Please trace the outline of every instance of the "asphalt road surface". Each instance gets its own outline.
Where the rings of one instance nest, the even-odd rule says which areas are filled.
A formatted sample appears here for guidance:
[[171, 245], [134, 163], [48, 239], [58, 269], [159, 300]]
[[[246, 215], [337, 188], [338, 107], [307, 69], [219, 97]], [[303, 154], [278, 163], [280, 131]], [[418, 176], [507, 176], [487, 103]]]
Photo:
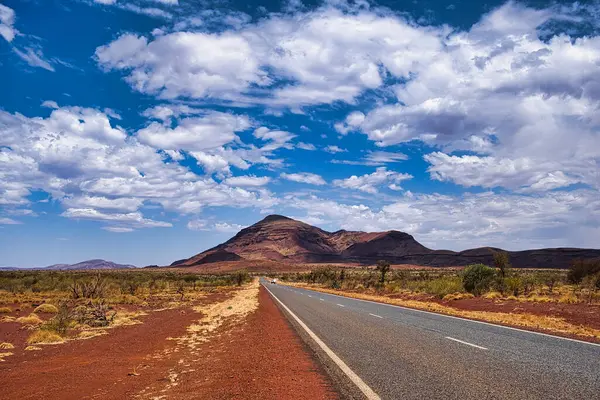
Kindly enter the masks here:
[[[596, 345], [425, 312], [338, 296], [276, 284], [263, 280], [263, 285], [286, 307], [280, 306], [293, 321], [292, 313], [346, 365], [371, 392], [371, 398], [396, 399], [600, 399], [600, 346]], [[295, 321], [298, 330], [304, 330]]]

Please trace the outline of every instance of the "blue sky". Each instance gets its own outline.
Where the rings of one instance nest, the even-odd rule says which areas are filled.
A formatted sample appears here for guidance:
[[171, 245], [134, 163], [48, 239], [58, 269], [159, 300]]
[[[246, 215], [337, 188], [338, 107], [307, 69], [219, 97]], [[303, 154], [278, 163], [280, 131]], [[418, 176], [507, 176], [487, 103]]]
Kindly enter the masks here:
[[330, 230], [403, 230], [427, 246], [457, 250], [485, 245], [516, 249], [543, 247], [597, 247], [600, 242], [600, 3], [423, 1], [355, 2], [137, 0], [1, 1], [0, 15], [0, 265], [30, 267], [100, 258], [139, 265], [164, 264], [192, 255], [221, 242], [272, 212], [287, 215]]

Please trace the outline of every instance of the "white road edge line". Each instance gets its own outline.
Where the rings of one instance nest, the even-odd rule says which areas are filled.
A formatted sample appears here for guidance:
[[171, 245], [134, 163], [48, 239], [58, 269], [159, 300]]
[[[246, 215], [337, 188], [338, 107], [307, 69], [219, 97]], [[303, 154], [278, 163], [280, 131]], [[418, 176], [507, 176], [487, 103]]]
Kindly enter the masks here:
[[383, 317], [379, 315], [371, 313], [368, 314], [371, 315], [371, 316], [383, 319]]
[[318, 336], [301, 320], [280, 300], [265, 286], [263, 286], [280, 305], [286, 310], [317, 344], [331, 359], [342, 371], [359, 389], [366, 397], [369, 400], [382, 400], [369, 386], [340, 359]]
[[447, 336], [445, 338], [456, 342], [464, 344], [470, 346], [480, 349], [485, 350], [489, 350], [485, 347], [477, 345], [464, 341], [454, 338]]
[[344, 305], [337, 303], [337, 306], [342, 307], [346, 307]]
[[385, 303], [368, 300], [360, 299], [328, 293], [319, 292], [302, 288], [302, 290], [312, 291], [314, 293], [321, 293], [337, 297], [375, 304], [378, 305], [398, 308], [409, 311], [416, 312], [454, 319], [500, 328], [531, 334], [557, 339], [595, 346], [600, 347], [600, 344], [581, 340], [564, 337], [538, 332], [512, 327], [486, 322], [438, 313], [406, 307]]

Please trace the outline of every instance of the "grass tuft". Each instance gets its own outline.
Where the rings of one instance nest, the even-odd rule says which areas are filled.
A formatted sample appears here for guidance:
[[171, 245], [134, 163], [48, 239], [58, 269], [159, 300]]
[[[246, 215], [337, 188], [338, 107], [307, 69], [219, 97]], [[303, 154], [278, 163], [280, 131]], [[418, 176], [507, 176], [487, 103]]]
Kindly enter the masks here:
[[11, 311], [13, 310], [9, 307], [0, 307], [0, 314], [3, 313], [5, 314], [13, 312]]
[[78, 334], [77, 339], [88, 339], [99, 336], [107, 334], [107, 332], [103, 330], [84, 330]]
[[37, 346], [30, 346], [32, 345], [25, 347], [26, 352], [27, 351], [31, 351], [42, 350], [42, 348]]
[[54, 332], [46, 330], [37, 330], [31, 334], [27, 340], [27, 344], [54, 344], [63, 343], [64, 339], [61, 336]]
[[443, 298], [444, 301], [450, 301], [466, 299], [474, 298], [475, 297], [473, 294], [469, 293], [453, 293], [445, 296]]
[[559, 298], [558, 302], [564, 304], [576, 304], [580, 302], [578, 298], [575, 295], [571, 294], [565, 294]]
[[58, 311], [57, 307], [51, 304], [46, 303], [38, 306], [34, 311], [36, 313], [57, 313]]
[[499, 299], [503, 297], [501, 293], [493, 291], [491, 292], [489, 292], [483, 295], [482, 297], [486, 299], [490, 299], [492, 300]]
[[2, 342], [1, 344], [0, 342], [0, 349], [6, 350], [7, 349], [13, 349], [14, 347], [14, 345], [10, 343], [6, 342]]
[[43, 319], [42, 321], [36, 314], [32, 313], [28, 316], [24, 317], [20, 317], [16, 319], [16, 322], [27, 325], [38, 325], [43, 323]]

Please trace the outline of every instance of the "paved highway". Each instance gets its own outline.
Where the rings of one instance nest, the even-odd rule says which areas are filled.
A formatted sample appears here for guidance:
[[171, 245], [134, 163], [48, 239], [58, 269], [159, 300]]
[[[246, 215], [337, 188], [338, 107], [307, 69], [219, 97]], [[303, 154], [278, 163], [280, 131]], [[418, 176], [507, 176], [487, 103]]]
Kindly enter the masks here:
[[[337, 357], [355, 378], [366, 397], [390, 399], [600, 399], [600, 346], [596, 345], [445, 316], [275, 284], [262, 280], [263, 284], [279, 302], [284, 303], [281, 307], [301, 331], [307, 329], [312, 331], [314, 343], [321, 341], [330, 352], [329, 357]], [[295, 320], [290, 311], [300, 320], [304, 328]]]

